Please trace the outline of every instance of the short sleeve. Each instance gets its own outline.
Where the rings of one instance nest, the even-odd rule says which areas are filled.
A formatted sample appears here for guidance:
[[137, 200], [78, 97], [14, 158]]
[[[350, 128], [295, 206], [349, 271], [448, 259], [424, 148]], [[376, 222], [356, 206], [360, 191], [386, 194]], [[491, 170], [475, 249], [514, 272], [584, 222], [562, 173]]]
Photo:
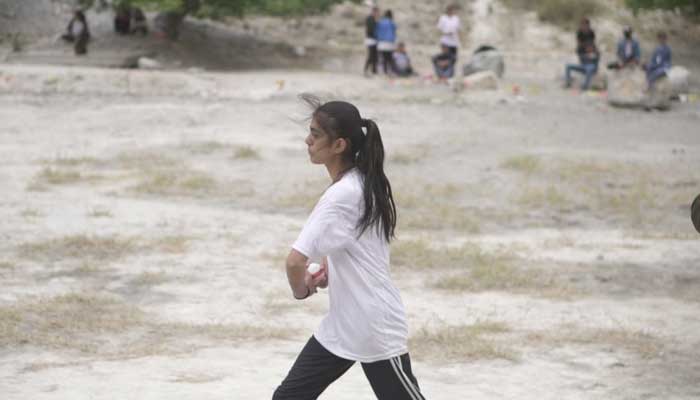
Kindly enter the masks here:
[[354, 237], [355, 231], [354, 227], [348, 219], [347, 213], [343, 210], [341, 205], [329, 199], [322, 197], [310, 215], [302, 231], [292, 247], [307, 257], [311, 259], [317, 260], [347, 246], [347, 245]]

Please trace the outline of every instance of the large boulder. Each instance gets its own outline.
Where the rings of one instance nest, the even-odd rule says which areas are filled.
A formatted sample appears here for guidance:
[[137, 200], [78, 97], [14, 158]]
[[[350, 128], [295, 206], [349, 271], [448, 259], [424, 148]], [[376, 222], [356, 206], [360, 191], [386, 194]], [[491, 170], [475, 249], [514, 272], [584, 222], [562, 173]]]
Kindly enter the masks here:
[[672, 94], [673, 96], [677, 96], [681, 94], [689, 93], [689, 81], [690, 73], [685, 67], [679, 66], [673, 66], [667, 73], [668, 79], [671, 86]]
[[466, 76], [483, 71], [491, 71], [499, 78], [503, 77], [505, 70], [505, 63], [503, 55], [496, 49], [490, 46], [480, 46], [475, 52], [468, 63], [463, 66], [463, 75]]
[[625, 69], [613, 71], [609, 76], [608, 83], [608, 101], [612, 106], [629, 107], [635, 107], [644, 106], [646, 98], [646, 92], [647, 84], [645, 74], [643, 70], [635, 68], [636, 69]]
[[671, 99], [679, 94], [687, 91], [688, 73], [686, 69], [681, 67], [673, 67], [667, 75], [657, 80], [651, 90], [649, 91], [645, 72], [641, 69], [626, 69], [615, 71], [610, 75], [608, 93], [608, 101], [612, 106], [631, 107], [640, 107], [662, 109], [668, 109], [671, 105]]

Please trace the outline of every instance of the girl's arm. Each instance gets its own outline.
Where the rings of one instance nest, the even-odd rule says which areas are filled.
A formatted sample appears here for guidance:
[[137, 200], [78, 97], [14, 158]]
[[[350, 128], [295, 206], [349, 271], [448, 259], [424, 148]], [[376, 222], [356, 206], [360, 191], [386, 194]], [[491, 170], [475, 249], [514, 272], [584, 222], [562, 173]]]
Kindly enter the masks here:
[[309, 261], [308, 257], [293, 248], [289, 254], [286, 261], [286, 271], [288, 279], [293, 295], [296, 299], [304, 299], [315, 293], [317, 287], [325, 287], [327, 284], [327, 272], [326, 262], [323, 263], [322, 273], [318, 274], [315, 279], [308, 273], [307, 268]]

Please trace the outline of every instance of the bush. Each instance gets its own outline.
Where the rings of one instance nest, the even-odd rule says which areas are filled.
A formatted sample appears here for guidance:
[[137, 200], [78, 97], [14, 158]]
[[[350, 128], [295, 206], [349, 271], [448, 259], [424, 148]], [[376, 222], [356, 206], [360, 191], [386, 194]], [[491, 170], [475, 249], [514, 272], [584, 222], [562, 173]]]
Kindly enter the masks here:
[[540, 20], [562, 26], [569, 27], [576, 24], [584, 17], [590, 18], [599, 14], [603, 11], [603, 6], [596, 0], [578, 0], [574, 1], [568, 0], [501, 0], [506, 6], [517, 9], [524, 10], [531, 10], [536, 12]]
[[700, 15], [700, 0], [626, 0], [625, 2], [627, 6], [636, 12], [641, 9], [678, 9], [689, 12], [695, 15]]

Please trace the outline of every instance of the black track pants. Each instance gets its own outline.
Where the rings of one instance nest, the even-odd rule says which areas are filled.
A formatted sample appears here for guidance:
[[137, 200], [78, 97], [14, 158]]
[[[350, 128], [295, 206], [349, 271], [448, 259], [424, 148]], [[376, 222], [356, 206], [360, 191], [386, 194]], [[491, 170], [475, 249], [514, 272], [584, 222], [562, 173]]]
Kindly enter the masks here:
[[[296, 360], [288, 375], [274, 393], [273, 400], [315, 400], [333, 382], [341, 376], [353, 365], [354, 361], [344, 359], [336, 356], [328, 351], [312, 336]], [[412, 375], [409, 354], [371, 363], [362, 363], [363, 370], [375, 394], [379, 400], [425, 400], [420, 392], [416, 378]]]

